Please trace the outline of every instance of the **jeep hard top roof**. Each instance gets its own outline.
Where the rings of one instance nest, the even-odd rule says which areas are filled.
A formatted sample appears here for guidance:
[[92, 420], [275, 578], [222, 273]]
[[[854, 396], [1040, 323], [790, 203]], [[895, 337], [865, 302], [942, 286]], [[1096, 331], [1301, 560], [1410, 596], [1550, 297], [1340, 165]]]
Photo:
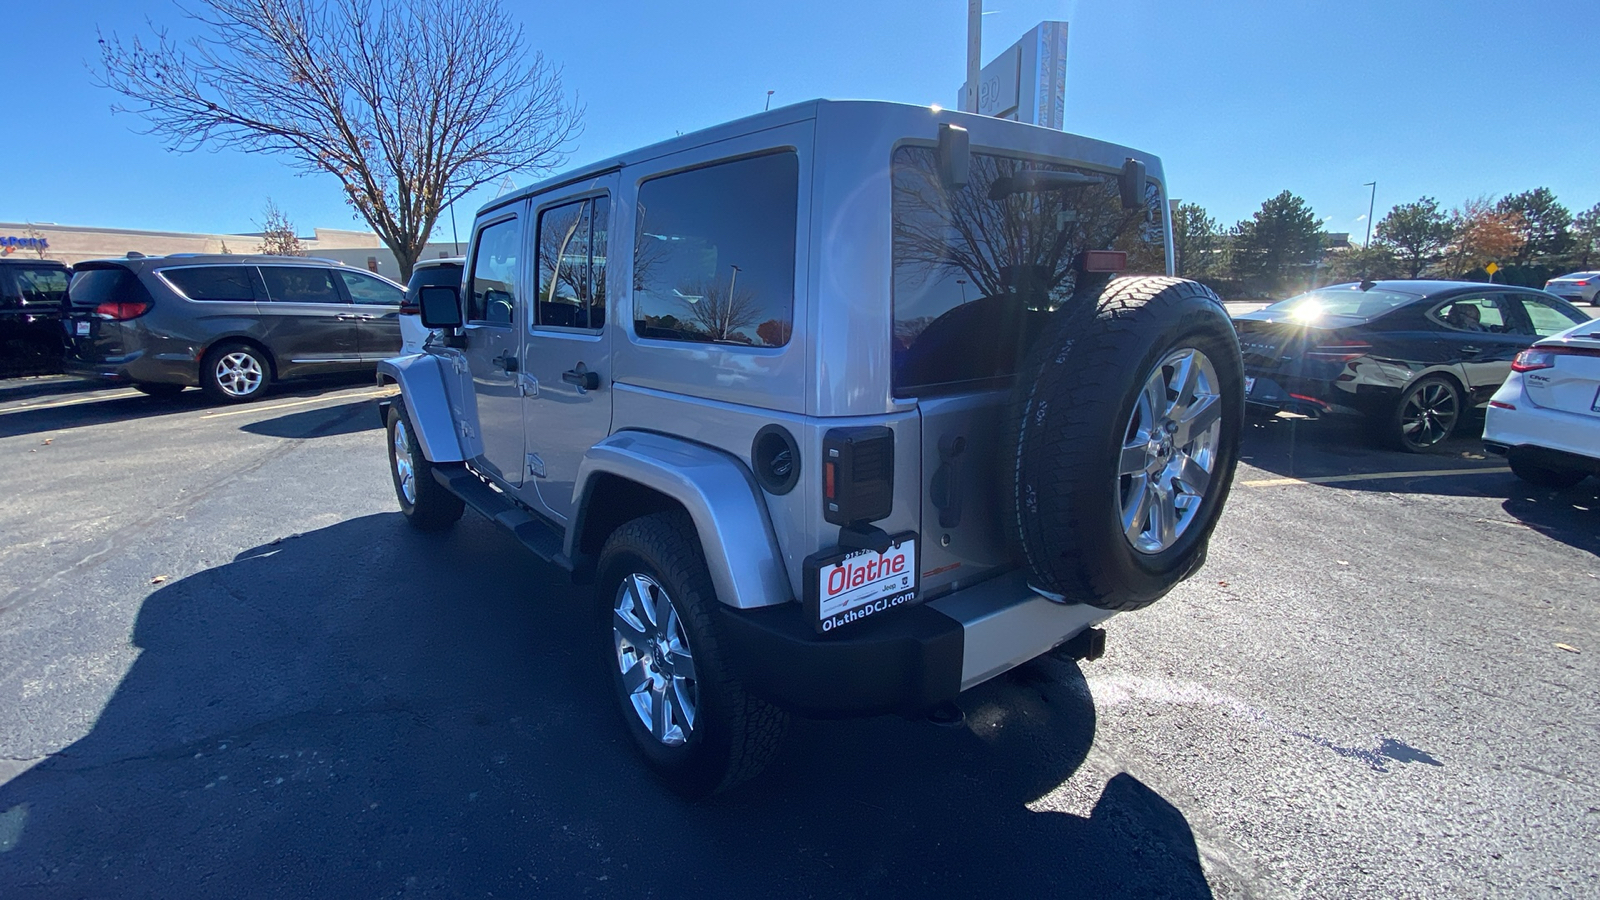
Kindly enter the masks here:
[[305, 265], [319, 267], [347, 267], [345, 263], [334, 259], [300, 256], [286, 256], [259, 254], [204, 254], [180, 253], [167, 255], [148, 255], [104, 258], [79, 262], [76, 267], [102, 267], [113, 265], [130, 268], [162, 268], [183, 265]]
[[928, 141], [935, 140], [940, 122], [968, 128], [973, 152], [989, 149], [1014, 152], [1037, 152], [1044, 147], [1044, 155], [1105, 166], [1109, 172], [1119, 168], [1125, 159], [1132, 156], [1145, 162], [1149, 179], [1166, 183], [1159, 158], [1127, 147], [1044, 127], [986, 116], [889, 101], [815, 99], [744, 117], [655, 143], [542, 180], [492, 200], [479, 209], [478, 215], [526, 198], [632, 165], [741, 136], [809, 120], [825, 121], [833, 116], [873, 117], [885, 127], [909, 136], [924, 135]]

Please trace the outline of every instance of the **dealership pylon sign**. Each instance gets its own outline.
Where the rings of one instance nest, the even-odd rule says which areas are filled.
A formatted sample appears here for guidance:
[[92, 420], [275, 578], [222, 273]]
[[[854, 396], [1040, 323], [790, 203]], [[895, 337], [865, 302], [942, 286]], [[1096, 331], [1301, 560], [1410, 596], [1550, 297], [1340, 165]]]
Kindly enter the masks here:
[[[978, 81], [977, 113], [984, 115], [1015, 120], [1057, 129], [1064, 128], [1068, 22], [1045, 20], [1036, 26], [982, 69]], [[958, 93], [958, 108], [965, 108], [966, 84]]]

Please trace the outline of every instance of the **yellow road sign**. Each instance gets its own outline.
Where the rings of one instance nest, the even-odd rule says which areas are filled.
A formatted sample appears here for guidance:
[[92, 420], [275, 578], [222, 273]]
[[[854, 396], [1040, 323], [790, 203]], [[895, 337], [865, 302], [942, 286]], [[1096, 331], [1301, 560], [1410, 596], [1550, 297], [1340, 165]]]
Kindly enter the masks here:
[[1492, 277], [1500, 268], [1497, 263], [1490, 261], [1485, 267], [1486, 272]]

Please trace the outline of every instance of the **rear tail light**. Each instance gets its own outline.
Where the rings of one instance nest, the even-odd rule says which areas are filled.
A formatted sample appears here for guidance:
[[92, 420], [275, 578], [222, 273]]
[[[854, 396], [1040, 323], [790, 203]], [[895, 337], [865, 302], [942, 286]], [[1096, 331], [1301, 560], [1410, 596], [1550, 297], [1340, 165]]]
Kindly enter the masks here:
[[1512, 363], [1511, 368], [1513, 372], [1524, 372], [1551, 368], [1556, 365], [1556, 358], [1560, 356], [1581, 356], [1600, 357], [1600, 349], [1587, 347], [1556, 346], [1530, 348], [1517, 354]]
[[892, 510], [894, 442], [892, 430], [885, 426], [830, 429], [824, 436], [823, 453], [824, 519], [830, 523], [840, 525], [880, 520], [889, 516]]
[[1575, 286], [1587, 286], [1589, 282], [1586, 280], [1582, 280], [1575, 282]]
[[1345, 363], [1367, 354], [1373, 349], [1369, 343], [1353, 340], [1347, 340], [1321, 344], [1314, 347], [1307, 352], [1308, 358], [1325, 361]]
[[121, 321], [132, 319], [144, 314], [150, 309], [151, 304], [145, 302], [127, 301], [109, 301], [98, 305], [95, 309], [95, 315], [112, 320]]

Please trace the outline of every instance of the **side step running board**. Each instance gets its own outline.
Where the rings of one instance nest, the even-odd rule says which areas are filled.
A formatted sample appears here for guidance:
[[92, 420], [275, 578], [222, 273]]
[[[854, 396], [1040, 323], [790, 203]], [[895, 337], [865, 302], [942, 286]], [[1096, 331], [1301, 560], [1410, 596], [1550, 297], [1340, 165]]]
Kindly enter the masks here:
[[571, 572], [572, 562], [562, 553], [564, 534], [546, 519], [524, 509], [501, 492], [491, 487], [463, 465], [447, 465], [435, 464], [432, 471], [435, 478], [440, 484], [462, 499], [471, 508], [508, 530], [532, 552], [540, 558]]

